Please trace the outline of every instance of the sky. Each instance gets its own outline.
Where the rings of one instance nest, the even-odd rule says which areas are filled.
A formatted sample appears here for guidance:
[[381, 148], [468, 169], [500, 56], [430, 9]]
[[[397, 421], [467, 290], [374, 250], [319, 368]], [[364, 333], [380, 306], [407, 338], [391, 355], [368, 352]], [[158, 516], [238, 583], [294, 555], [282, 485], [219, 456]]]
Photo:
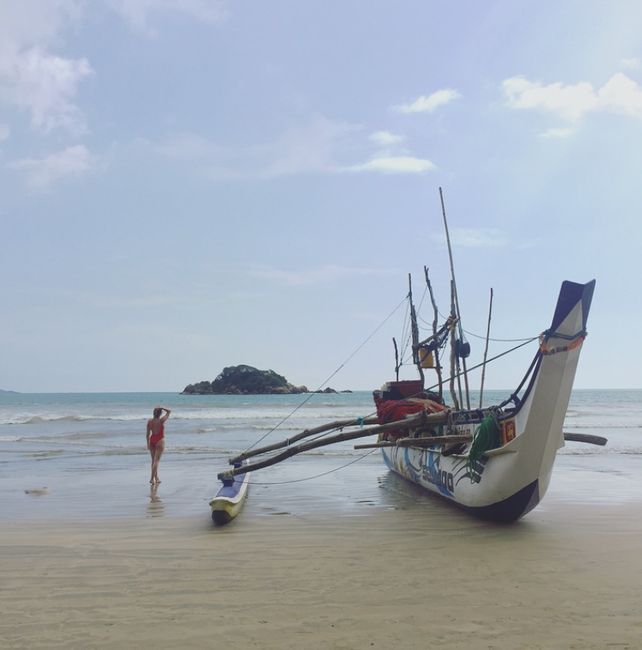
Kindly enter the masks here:
[[[410, 273], [416, 303], [423, 302], [422, 333], [432, 325], [432, 310], [425, 294], [424, 266], [428, 268], [441, 315], [449, 313], [450, 275], [439, 194], [443, 187], [463, 326], [472, 348], [469, 366], [483, 356], [491, 287], [493, 291], [490, 357], [548, 328], [561, 282], [598, 280], [575, 388], [642, 388], [642, 347], [635, 332], [642, 321], [642, 301], [637, 283], [642, 275], [642, 11], [640, 2], [565, 1], [277, 0], [0, 0], [0, 302], [0, 389], [29, 392], [180, 391], [189, 383], [214, 379], [224, 367], [241, 363], [272, 370], [307, 388], [374, 389], [394, 377], [394, 337], [405, 350], [406, 296]], [[485, 388], [516, 388], [535, 351], [534, 343], [488, 366]], [[416, 370], [406, 362], [400, 377], [415, 378]]]

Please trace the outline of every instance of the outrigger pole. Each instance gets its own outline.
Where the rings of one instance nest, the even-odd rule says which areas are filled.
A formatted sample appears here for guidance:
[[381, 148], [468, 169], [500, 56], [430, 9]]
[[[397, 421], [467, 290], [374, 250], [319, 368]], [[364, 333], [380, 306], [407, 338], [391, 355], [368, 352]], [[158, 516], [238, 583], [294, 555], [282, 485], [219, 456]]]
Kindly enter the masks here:
[[354, 426], [360, 426], [380, 423], [378, 418], [375, 416], [363, 418], [354, 418], [334, 421], [311, 429], [307, 429], [291, 437], [275, 443], [262, 447], [246, 451], [234, 457], [229, 459], [229, 464], [235, 465], [248, 458], [287, 447], [300, 440], [311, 436], [335, 429], [340, 430], [345, 427]]
[[446, 423], [450, 415], [448, 411], [431, 414], [423, 412], [405, 419], [367, 428], [363, 428], [355, 431], [346, 432], [296, 445], [289, 446], [286, 450], [265, 459], [233, 468], [218, 474], [217, 478], [223, 481], [238, 475], [273, 465], [294, 455], [320, 447], [343, 441], [356, 439], [387, 431], [400, 430], [424, 426], [431, 426]]
[[[458, 325], [459, 343], [455, 352], [458, 358], [463, 342], [463, 332], [456, 285], [454, 267], [451, 244], [449, 234], [442, 188], [439, 186], [439, 191], [446, 237], [450, 264], [452, 284], [452, 291]], [[465, 357], [461, 356], [464, 371], [463, 373], [465, 385], [467, 409], [470, 409], [470, 402], [468, 381]]]

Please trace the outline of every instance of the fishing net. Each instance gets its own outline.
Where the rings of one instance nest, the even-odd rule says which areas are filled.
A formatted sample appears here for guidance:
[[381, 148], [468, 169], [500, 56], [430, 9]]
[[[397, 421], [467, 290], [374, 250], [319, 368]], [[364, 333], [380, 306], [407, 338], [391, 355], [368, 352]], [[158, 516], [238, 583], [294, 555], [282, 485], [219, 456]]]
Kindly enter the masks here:
[[469, 451], [468, 462], [469, 467], [479, 461], [486, 451], [499, 447], [501, 443], [501, 431], [497, 420], [495, 416], [488, 414], [482, 421], [476, 432]]

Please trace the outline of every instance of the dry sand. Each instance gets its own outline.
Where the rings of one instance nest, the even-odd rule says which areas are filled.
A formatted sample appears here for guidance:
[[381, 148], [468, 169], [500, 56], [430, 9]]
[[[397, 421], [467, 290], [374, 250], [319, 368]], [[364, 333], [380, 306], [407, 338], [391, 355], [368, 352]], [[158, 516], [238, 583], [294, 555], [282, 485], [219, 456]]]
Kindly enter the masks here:
[[206, 518], [157, 518], [65, 523], [4, 522], [0, 534], [0, 648], [198, 648], [359, 649], [376, 648], [637, 649], [642, 647], [642, 512], [640, 505], [582, 507], [558, 503], [552, 508], [536, 511], [514, 526], [497, 526], [479, 522], [446, 506], [435, 517], [420, 517], [414, 508], [374, 512], [362, 517], [288, 516], [241, 517], [226, 528], [214, 529]]

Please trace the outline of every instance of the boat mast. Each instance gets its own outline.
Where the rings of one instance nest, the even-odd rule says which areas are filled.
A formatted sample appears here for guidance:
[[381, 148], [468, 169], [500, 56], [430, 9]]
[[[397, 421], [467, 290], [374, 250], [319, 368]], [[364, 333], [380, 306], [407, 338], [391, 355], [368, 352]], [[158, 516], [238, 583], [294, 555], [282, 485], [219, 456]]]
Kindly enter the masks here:
[[479, 403], [479, 408], [482, 409], [483, 389], [484, 391], [485, 372], [487, 360], [490, 330], [492, 314], [493, 296], [493, 290], [491, 286], [490, 291], [490, 295], [489, 310], [487, 328], [483, 361], [482, 368], [481, 381]]
[[398, 350], [396, 339], [393, 337], [392, 339], [394, 347], [395, 353], [395, 369], [396, 381], [399, 381], [399, 372], [400, 366]]
[[[433, 309], [433, 320], [432, 324], [433, 336], [437, 340], [438, 310], [433, 291], [431, 282], [429, 278], [428, 267], [424, 266], [424, 270], [425, 278]], [[434, 351], [435, 368], [436, 370], [438, 381], [438, 393], [440, 398], [443, 398], [443, 382], [441, 368], [441, 362], [439, 354], [439, 346], [437, 345]]]
[[[450, 329], [450, 379], [449, 386], [454, 408], [456, 411], [460, 409], [461, 391], [461, 386], [459, 368], [459, 363], [456, 350], [456, 341], [455, 324]], [[453, 282], [451, 279], [451, 304], [450, 319], [456, 320]], [[455, 390], [455, 377], [457, 377], [459, 392], [459, 399]]]
[[413, 360], [418, 370], [421, 379], [422, 389], [424, 385], [424, 373], [421, 365], [418, 346], [419, 342], [419, 336], [416, 311], [414, 305], [412, 291], [412, 281], [411, 274], [408, 274], [409, 289], [408, 296], [410, 307], [411, 328], [412, 340], [412, 348]]
[[465, 387], [467, 409], [470, 409], [470, 401], [467, 371], [465, 357], [460, 354], [463, 343], [463, 332], [456, 285], [453, 259], [445, 208], [442, 188], [439, 186], [439, 191], [448, 250], [450, 263], [452, 286], [452, 293], [459, 338], [459, 343], [456, 347], [457, 364], [459, 364], [459, 359], [461, 356], [463, 367], [463, 372]]

